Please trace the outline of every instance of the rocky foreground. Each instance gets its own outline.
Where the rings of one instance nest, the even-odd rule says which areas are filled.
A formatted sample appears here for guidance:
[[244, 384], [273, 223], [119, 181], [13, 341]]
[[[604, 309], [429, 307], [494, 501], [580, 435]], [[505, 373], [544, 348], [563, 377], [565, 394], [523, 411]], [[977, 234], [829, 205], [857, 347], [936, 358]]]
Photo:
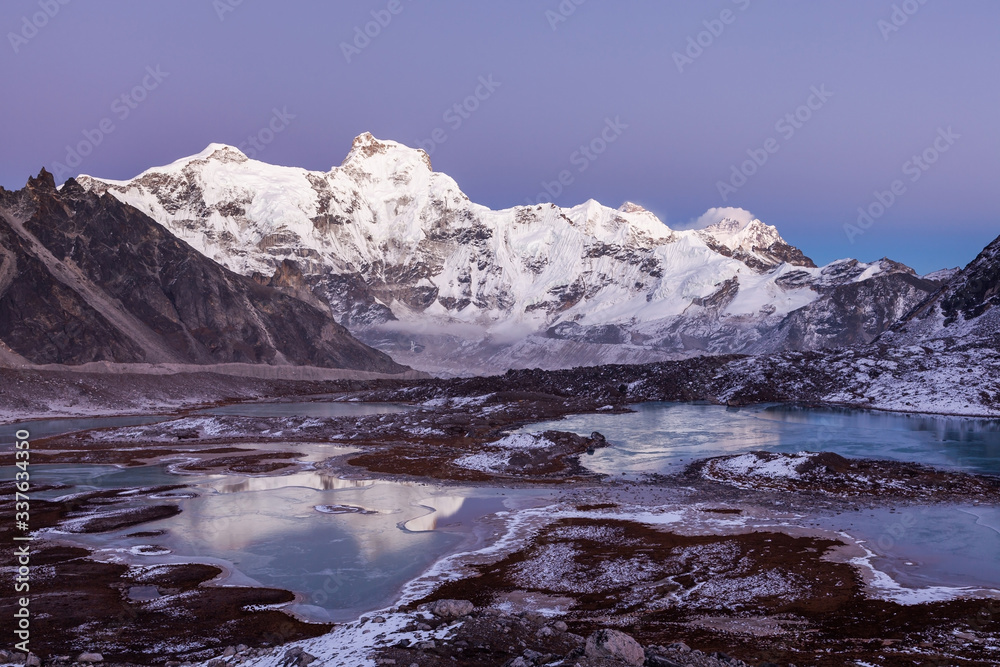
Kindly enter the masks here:
[[[682, 474], [625, 481], [598, 475], [580, 465], [579, 456], [608, 444], [598, 432], [586, 437], [554, 430], [527, 436], [510, 434], [518, 426], [580, 412], [625, 411], [628, 401], [647, 396], [657, 369], [624, 367], [557, 373], [514, 372], [500, 378], [418, 382], [312, 383], [310, 392], [338, 390], [326, 400], [407, 400], [415, 409], [392, 414], [330, 418], [181, 415], [157, 424], [88, 431], [33, 442], [32, 463], [105, 463], [138, 466], [172, 458], [178, 472], [279, 476], [315, 465], [329, 474], [416, 480], [446, 484], [559, 488], [559, 504], [516, 514], [522, 523], [503, 549], [461, 565], [458, 574], [397, 607], [346, 625], [306, 624], [280, 611], [295, 597], [288, 591], [204, 585], [220, 574], [218, 567], [188, 564], [140, 568], [89, 559], [87, 551], [52, 539], [39, 542], [33, 591], [38, 655], [45, 664], [83, 663], [136, 664], [359, 665], [740, 665], [987, 665], [996, 664], [1000, 651], [1000, 602], [976, 593], [951, 599], [915, 601], [873, 587], [862, 551], [833, 534], [803, 530], [794, 517], [816, 512], [949, 501], [1000, 502], [1000, 485], [995, 478], [947, 473], [905, 463], [848, 460], [833, 455], [752, 453], [697, 462]], [[179, 485], [81, 493], [33, 503], [33, 528], [55, 527], [66, 534], [127, 529], [156, 541], [140, 524], [178, 512], [191, 491]], [[705, 359], [669, 367], [673, 381], [660, 384], [662, 394], [687, 399], [728, 360]], [[313, 465], [301, 462], [309, 443], [343, 443], [357, 450]], [[126, 592], [153, 586], [157, 600], [136, 600]], [[3, 503], [7, 541], [13, 506], [8, 492]], [[13, 595], [4, 594], [0, 612], [7, 615]]]
[[[337, 630], [343, 640], [348, 631], [367, 633], [376, 632], [377, 643], [389, 646], [379, 650], [373, 664], [378, 666], [401, 665], [503, 665], [507, 667], [533, 667], [537, 665], [573, 665], [581, 667], [610, 667], [626, 665], [657, 667], [746, 667], [747, 663], [721, 652], [705, 653], [679, 641], [666, 646], [644, 647], [628, 634], [609, 628], [598, 630], [586, 638], [571, 631], [565, 622], [530, 613], [513, 614], [500, 610], [478, 610], [467, 600], [439, 600], [422, 606], [412, 613], [400, 613], [362, 618], [356, 624]], [[220, 655], [202, 663], [207, 667], [228, 667], [232, 665], [282, 665], [286, 667], [360, 664], [352, 661], [365, 659], [349, 642], [339, 643], [329, 638], [305, 649], [301, 646], [252, 648], [244, 644], [226, 647]], [[56, 656], [44, 663], [53, 665], [82, 665], [109, 664], [100, 652], [84, 652], [73, 656]], [[40, 667], [44, 662], [35, 655], [0, 650], [0, 663]], [[496, 661], [508, 648], [521, 653], [500, 663]], [[196, 663], [167, 660], [166, 667], [186, 667]], [[763, 667], [769, 667], [774, 663], [762, 663]]]

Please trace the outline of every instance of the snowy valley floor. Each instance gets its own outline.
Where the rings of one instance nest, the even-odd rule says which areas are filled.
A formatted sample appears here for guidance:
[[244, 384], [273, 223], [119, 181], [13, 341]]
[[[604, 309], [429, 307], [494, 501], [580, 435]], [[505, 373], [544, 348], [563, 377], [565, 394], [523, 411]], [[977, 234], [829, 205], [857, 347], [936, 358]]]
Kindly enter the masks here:
[[[399, 401], [417, 406], [399, 413], [336, 418], [207, 416], [182, 413], [158, 423], [65, 434], [32, 442], [32, 464], [69, 463], [137, 466], [172, 459], [177, 484], [70, 493], [32, 502], [32, 528], [43, 532], [33, 551], [32, 647], [46, 664], [71, 663], [83, 652], [101, 652], [105, 664], [216, 663], [258, 665], [439, 665], [618, 664], [584, 641], [602, 627], [625, 631], [646, 647], [646, 664], [843, 665], [992, 665], [1000, 663], [1000, 593], [968, 587], [904, 588], [876, 568], [870, 550], [819, 520], [839, 512], [866, 509], [891, 511], [945, 503], [1000, 504], [1000, 480], [901, 463], [843, 459], [835, 455], [744, 454], [694, 463], [680, 475], [617, 479], [595, 474], [580, 464], [579, 455], [608, 446], [600, 433], [589, 437], [553, 430], [530, 436], [509, 434], [520, 426], [570, 414], [625, 411], [629, 402], [648, 400], [754, 400], [787, 400], [794, 387], [776, 381], [790, 366], [778, 362], [756, 371], [773, 385], [756, 391], [752, 372], [738, 388], [733, 385], [741, 358], [704, 359], [664, 364], [549, 372], [518, 371], [496, 378], [306, 382], [228, 379], [208, 374], [164, 379], [5, 371], [1, 409], [8, 415], [43, 416], [47, 396], [66, 398], [57, 415], [182, 409], [212, 402], [310, 396], [347, 401]], [[487, 517], [497, 536], [445, 559], [404, 587], [395, 605], [339, 626], [305, 622], [280, 610], [296, 598], [286, 590], [206, 585], [221, 574], [220, 566], [200, 562], [141, 567], [142, 553], [94, 561], [73, 537], [126, 529], [143, 536], [143, 523], [183, 513], [187, 472], [276, 477], [314, 469], [333, 475], [539, 491], [555, 498]], [[828, 383], [830, 360], [798, 395], [807, 400], [844, 390]], [[322, 461], [304, 461], [310, 443], [348, 444], [353, 451]], [[14, 509], [11, 483], [4, 480], [2, 541], [11, 541]], [[993, 395], [987, 387], [987, 398], [952, 411], [991, 415]], [[7, 575], [0, 613], [10, 619], [15, 598]], [[916, 360], [885, 360], [921, 377]], [[469, 600], [472, 610], [460, 604], [432, 607], [435, 600]], [[0, 466], [13, 465], [13, 452], [0, 451]], [[868, 368], [858, 360], [841, 358], [837, 364]]]

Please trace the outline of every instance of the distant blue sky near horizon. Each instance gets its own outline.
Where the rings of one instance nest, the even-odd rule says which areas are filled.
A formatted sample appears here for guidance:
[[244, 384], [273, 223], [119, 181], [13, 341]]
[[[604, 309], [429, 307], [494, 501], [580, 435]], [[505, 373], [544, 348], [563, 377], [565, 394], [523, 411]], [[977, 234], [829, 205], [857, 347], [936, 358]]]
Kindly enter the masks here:
[[[260, 0], [83, 1], [6, 0], [0, 8], [0, 69], [4, 86], [0, 186], [15, 190], [44, 165], [51, 171], [119, 179], [200, 151], [211, 142], [248, 146], [262, 161], [322, 170], [340, 163], [360, 132], [429, 149], [435, 169], [452, 175], [472, 200], [498, 209], [547, 198], [546, 184], [560, 206], [593, 198], [611, 206], [637, 201], [673, 227], [683, 227], [712, 207], [741, 206], [771, 225], [820, 264], [848, 256], [870, 261], [886, 255], [924, 272], [967, 263], [1000, 232], [1000, 216], [993, 205], [1000, 166], [1000, 3], [983, 0], [656, 1], [556, 0], [489, 2], [406, 0], [277, 3]], [[66, 149], [83, 145], [78, 167]]]

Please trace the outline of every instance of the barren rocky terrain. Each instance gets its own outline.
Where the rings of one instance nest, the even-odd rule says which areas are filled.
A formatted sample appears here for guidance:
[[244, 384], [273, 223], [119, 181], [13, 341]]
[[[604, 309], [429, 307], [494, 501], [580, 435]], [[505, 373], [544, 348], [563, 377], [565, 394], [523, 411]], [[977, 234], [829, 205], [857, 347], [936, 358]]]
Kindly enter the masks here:
[[[560, 489], [556, 505], [512, 514], [501, 547], [452, 564], [451, 574], [384, 611], [337, 627], [299, 621], [279, 611], [294, 595], [270, 589], [206, 586], [220, 571], [200, 564], [138, 569], [120, 563], [96, 562], [52, 533], [38, 544], [37, 653], [47, 665], [83, 661], [81, 653], [98, 652], [108, 664], [387, 665], [741, 665], [990, 665], [998, 658], [999, 604], [987, 593], [919, 602], [895, 598], [870, 580], [862, 549], [830, 532], [800, 527], [788, 508], [800, 513], [963, 501], [996, 504], [1000, 498], [997, 478], [942, 471], [912, 464], [848, 459], [834, 455], [755, 453], [696, 462], [681, 475], [619, 480], [596, 474], [580, 464], [580, 456], [608, 445], [600, 432], [586, 437], [553, 429], [530, 436], [510, 434], [519, 426], [575, 413], [625, 411], [630, 401], [652, 398], [652, 378], [658, 378], [658, 398], [696, 399], [738, 358], [703, 359], [643, 368], [616, 367], [545, 373], [519, 370], [497, 378], [423, 381], [251, 382], [237, 390], [226, 380], [212, 377], [203, 398], [252, 398], [258, 392], [348, 401], [397, 400], [415, 407], [399, 413], [340, 418], [179, 415], [160, 423], [67, 434], [33, 442], [32, 463], [106, 463], [135, 466], [172, 458], [176, 472], [279, 476], [317, 466], [328, 474], [451, 484]], [[134, 527], [181, 510], [186, 491], [182, 475], [175, 487], [145, 487], [72, 494], [34, 505], [38, 527], [58, 528], [64, 535]], [[309, 442], [350, 444], [352, 452], [314, 464], [301, 461]], [[136, 600], [128, 592], [154, 586], [155, 601]], [[85, 377], [83, 386], [97, 387], [105, 376]], [[436, 602], [464, 600], [448, 612]], [[3, 513], [14, 511], [7, 494]]]

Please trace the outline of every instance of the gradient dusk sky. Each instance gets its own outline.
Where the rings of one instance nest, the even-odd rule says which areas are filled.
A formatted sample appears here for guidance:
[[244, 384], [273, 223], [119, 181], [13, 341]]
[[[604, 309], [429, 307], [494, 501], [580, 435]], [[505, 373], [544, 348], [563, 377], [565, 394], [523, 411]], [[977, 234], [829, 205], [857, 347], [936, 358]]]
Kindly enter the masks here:
[[[887, 255], [922, 272], [966, 263], [1000, 232], [1000, 216], [994, 207], [1000, 163], [1000, 4], [993, 0], [714, 0], [706, 2], [649, 0], [368, 0], [329, 2], [267, 2], [263, 0], [3, 0], [0, 16], [5, 42], [0, 59], [4, 89], [0, 186], [20, 189], [31, 174], [67, 163], [67, 146], [96, 143], [71, 171], [116, 180], [203, 150], [211, 141], [245, 146], [250, 136], [259, 137], [259, 160], [323, 171], [343, 161], [353, 137], [365, 131], [413, 146], [446, 137], [431, 153], [435, 169], [452, 175], [472, 200], [498, 209], [533, 201], [565, 170], [571, 177], [554, 201], [569, 206], [593, 198], [615, 208], [628, 199], [649, 208], [671, 226], [683, 227], [714, 206], [747, 208], [820, 263], [847, 256], [869, 261]], [[856, 229], [859, 206], [877, 214]], [[284, 117], [276, 134], [266, 131], [277, 109]]]

